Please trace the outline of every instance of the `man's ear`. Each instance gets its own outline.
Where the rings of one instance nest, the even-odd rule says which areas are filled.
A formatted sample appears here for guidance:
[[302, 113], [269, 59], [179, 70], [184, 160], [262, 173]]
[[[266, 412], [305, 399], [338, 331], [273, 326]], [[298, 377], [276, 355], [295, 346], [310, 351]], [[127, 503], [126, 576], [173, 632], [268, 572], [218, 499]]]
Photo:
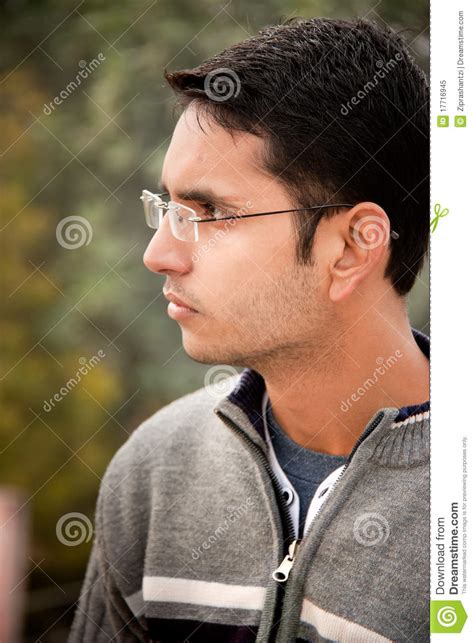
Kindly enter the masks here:
[[376, 204], [371, 202], [363, 202], [358, 204], [346, 213], [334, 217], [334, 227], [333, 234], [337, 235], [337, 241], [333, 246], [336, 250], [329, 267], [330, 277], [329, 295], [332, 302], [341, 301], [350, 295], [360, 283], [376, 270], [387, 256], [390, 237], [390, 221], [384, 210]]

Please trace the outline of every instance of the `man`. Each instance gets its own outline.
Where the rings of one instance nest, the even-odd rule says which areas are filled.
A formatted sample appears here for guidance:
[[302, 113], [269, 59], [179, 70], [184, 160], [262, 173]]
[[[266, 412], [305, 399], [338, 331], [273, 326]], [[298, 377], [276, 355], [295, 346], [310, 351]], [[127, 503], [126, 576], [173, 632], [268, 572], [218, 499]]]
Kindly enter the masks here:
[[264, 28], [258, 35], [233, 46], [194, 69], [164, 74], [183, 108], [164, 161], [159, 196], [144, 190], [142, 197], [148, 224], [157, 229], [143, 257], [148, 269], [167, 278], [163, 289], [170, 316], [180, 325], [184, 350], [192, 359], [207, 364], [245, 367], [220, 394], [220, 376], [229, 366], [213, 366], [205, 387], [166, 406], [144, 422], [112, 459], [103, 480], [97, 505], [95, 542], [69, 642], [120, 641], [201, 642], [428, 641], [429, 567], [429, 341], [410, 327], [405, 300], [422, 265], [428, 242], [429, 164], [427, 81], [398, 35], [371, 23], [313, 18]]

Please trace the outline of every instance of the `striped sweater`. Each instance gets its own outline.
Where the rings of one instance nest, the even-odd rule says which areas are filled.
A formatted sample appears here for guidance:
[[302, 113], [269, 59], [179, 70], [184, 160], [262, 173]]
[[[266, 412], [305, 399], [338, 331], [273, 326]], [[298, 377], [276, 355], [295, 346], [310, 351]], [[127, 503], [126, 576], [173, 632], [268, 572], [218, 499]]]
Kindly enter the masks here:
[[[115, 454], [102, 480], [96, 510], [94, 543], [68, 643], [139, 642], [154, 643], [293, 643], [333, 641], [371, 643], [392, 641], [429, 642], [429, 406], [380, 409], [370, 420], [343, 467], [329, 476], [317, 489], [301, 540], [296, 537], [293, 523], [269, 459], [260, 405], [265, 391], [264, 379], [250, 368], [232, 380], [233, 392], [218, 401], [206, 387], [175, 401], [148, 418]], [[428, 353], [428, 339], [416, 332], [419, 346]]]

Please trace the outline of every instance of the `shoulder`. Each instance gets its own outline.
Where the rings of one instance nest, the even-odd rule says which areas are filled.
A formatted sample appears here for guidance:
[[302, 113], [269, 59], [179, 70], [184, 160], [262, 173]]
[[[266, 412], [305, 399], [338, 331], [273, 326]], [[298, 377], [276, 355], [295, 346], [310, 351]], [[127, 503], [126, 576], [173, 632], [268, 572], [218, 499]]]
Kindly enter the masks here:
[[[111, 561], [120, 561], [124, 548], [134, 544], [135, 554], [130, 551], [126, 558], [143, 555], [143, 544], [146, 540], [155, 501], [154, 494], [163, 492], [163, 487], [178, 479], [183, 472], [192, 477], [191, 466], [203, 466], [203, 462], [208, 462], [208, 450], [215, 436], [219, 434], [219, 421], [213, 410], [220, 399], [204, 387], [180, 398], [163, 407], [142, 422], [112, 457], [101, 480], [95, 515], [96, 530], [100, 533]], [[141, 562], [137, 559], [136, 563], [139, 568]]]
[[[213, 410], [222, 397], [207, 387], [203, 387], [171, 402], [154, 413], [140, 424], [113, 456], [105, 472], [101, 486], [102, 490], [121, 488], [123, 493], [132, 493], [135, 487], [143, 494], [146, 480], [150, 481], [153, 471], [162, 466], [169, 466], [173, 463], [186, 462], [195, 449], [201, 449], [206, 442], [216, 440], [216, 427], [220, 423]], [[230, 378], [231, 387], [238, 382], [239, 375]]]
[[[172, 508], [175, 499], [185, 492], [188, 485], [193, 485], [199, 472], [209, 468], [209, 463], [222, 456], [222, 445], [227, 444], [228, 432], [222, 430], [222, 423], [213, 411], [223, 395], [218, 396], [205, 387], [186, 395], [163, 407], [142, 422], [113, 456], [106, 469], [100, 485], [95, 514], [96, 535], [106, 560], [111, 564], [115, 581], [124, 596], [132, 594], [140, 588], [152, 527], [163, 518], [163, 507]], [[238, 376], [232, 378], [237, 384]], [[168, 523], [165, 516], [164, 529]]]

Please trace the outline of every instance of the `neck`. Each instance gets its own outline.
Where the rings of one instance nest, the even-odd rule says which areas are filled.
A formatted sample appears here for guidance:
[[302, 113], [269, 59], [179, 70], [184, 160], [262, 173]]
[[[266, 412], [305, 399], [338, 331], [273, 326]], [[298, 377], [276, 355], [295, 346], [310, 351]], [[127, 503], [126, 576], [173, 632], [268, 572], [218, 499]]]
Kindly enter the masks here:
[[[401, 318], [389, 320], [386, 315], [382, 318], [374, 311], [373, 315], [344, 333], [334, 350], [333, 369], [330, 360], [321, 360], [321, 355], [307, 355], [304, 363], [296, 364], [294, 360], [268, 369], [257, 369], [264, 378], [274, 417], [290, 438], [303, 447], [334, 455], [348, 455], [369, 421], [378, 410], [385, 407], [399, 407], [420, 404], [429, 399], [429, 362], [414, 339], [406, 313]], [[318, 362], [324, 361], [324, 368], [317, 369]]]

